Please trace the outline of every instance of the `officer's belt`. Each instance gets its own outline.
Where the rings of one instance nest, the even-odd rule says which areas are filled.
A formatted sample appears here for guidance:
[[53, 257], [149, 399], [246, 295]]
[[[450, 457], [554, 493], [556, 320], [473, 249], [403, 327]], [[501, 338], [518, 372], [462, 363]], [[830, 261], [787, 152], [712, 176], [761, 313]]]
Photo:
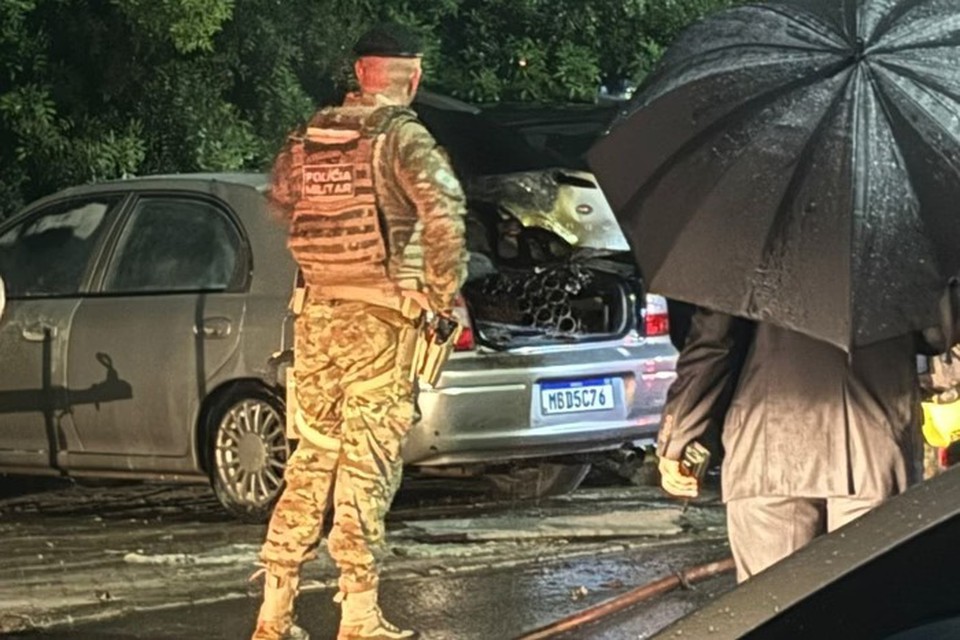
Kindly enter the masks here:
[[336, 285], [336, 286], [309, 287], [311, 296], [325, 300], [342, 300], [362, 302], [396, 311], [408, 319], [416, 319], [420, 317], [424, 310], [413, 297], [405, 296], [398, 290], [392, 291], [369, 287]]
[[341, 446], [340, 439], [326, 435], [312, 428], [311, 428], [301, 410], [297, 409], [295, 413], [295, 421], [297, 434], [315, 448], [325, 451], [334, 452], [338, 452]]

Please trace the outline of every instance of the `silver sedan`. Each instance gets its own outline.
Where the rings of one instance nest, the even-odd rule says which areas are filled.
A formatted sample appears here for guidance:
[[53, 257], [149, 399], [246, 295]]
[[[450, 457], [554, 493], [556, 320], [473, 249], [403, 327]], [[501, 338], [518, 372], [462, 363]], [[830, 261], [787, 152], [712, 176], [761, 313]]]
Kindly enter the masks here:
[[[36, 202], [0, 227], [0, 274], [6, 282], [7, 304], [0, 330], [0, 472], [211, 482], [224, 507], [242, 518], [263, 519], [280, 490], [284, 465], [291, 446], [284, 425], [285, 372], [292, 360], [289, 303], [295, 273], [282, 230], [264, 213], [265, 176], [257, 174], [207, 174], [149, 177], [71, 188]], [[676, 356], [668, 337], [663, 299], [644, 296], [624, 242], [591, 177], [559, 172], [511, 176], [476, 184], [471, 193], [471, 276], [459, 311], [469, 327], [437, 385], [420, 389], [418, 419], [403, 453], [412, 470], [435, 475], [474, 475], [491, 479], [499, 490], [529, 495], [568, 490], [579, 484], [593, 454], [653, 441]], [[543, 191], [525, 203], [532, 184]], [[483, 205], [496, 198], [498, 211]]]

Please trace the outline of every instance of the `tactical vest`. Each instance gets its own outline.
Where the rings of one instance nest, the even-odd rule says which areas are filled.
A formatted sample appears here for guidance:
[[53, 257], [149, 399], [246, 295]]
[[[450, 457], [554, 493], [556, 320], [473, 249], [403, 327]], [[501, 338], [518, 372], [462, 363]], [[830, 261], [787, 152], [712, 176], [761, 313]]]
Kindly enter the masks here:
[[378, 164], [380, 148], [389, 128], [402, 119], [414, 117], [408, 109], [386, 107], [381, 109], [332, 108], [320, 112], [303, 134], [292, 139], [290, 184], [297, 196], [293, 209], [288, 246], [303, 272], [307, 285], [322, 287], [348, 284], [359, 286], [380, 287], [391, 284], [388, 272], [389, 250], [387, 242], [389, 231], [377, 204], [374, 164]]

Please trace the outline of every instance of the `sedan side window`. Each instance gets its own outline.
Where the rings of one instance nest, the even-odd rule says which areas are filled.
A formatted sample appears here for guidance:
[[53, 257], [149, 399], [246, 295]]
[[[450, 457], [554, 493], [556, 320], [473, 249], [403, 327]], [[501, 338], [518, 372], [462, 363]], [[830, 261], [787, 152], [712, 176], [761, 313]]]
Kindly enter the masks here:
[[108, 212], [120, 202], [121, 197], [101, 197], [95, 199], [73, 200], [52, 205], [5, 232], [0, 238], [0, 271], [6, 283], [7, 297], [12, 298], [66, 296], [78, 294], [103, 231]]
[[106, 278], [104, 291], [110, 293], [225, 291], [233, 283], [242, 242], [239, 231], [224, 212], [213, 203], [185, 198], [156, 198], [142, 198], [135, 208], [121, 235], [115, 255]]

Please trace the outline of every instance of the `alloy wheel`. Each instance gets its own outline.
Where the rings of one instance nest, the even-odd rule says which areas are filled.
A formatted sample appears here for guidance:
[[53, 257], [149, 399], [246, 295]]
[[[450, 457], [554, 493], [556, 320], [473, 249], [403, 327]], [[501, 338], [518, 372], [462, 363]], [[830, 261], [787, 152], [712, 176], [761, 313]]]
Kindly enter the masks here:
[[260, 506], [270, 503], [280, 491], [283, 478], [283, 472], [290, 450], [285, 434], [284, 421], [275, 408], [265, 401], [257, 399], [244, 399], [231, 406], [219, 423], [215, 443], [215, 461], [222, 488], [236, 501], [251, 506]]

